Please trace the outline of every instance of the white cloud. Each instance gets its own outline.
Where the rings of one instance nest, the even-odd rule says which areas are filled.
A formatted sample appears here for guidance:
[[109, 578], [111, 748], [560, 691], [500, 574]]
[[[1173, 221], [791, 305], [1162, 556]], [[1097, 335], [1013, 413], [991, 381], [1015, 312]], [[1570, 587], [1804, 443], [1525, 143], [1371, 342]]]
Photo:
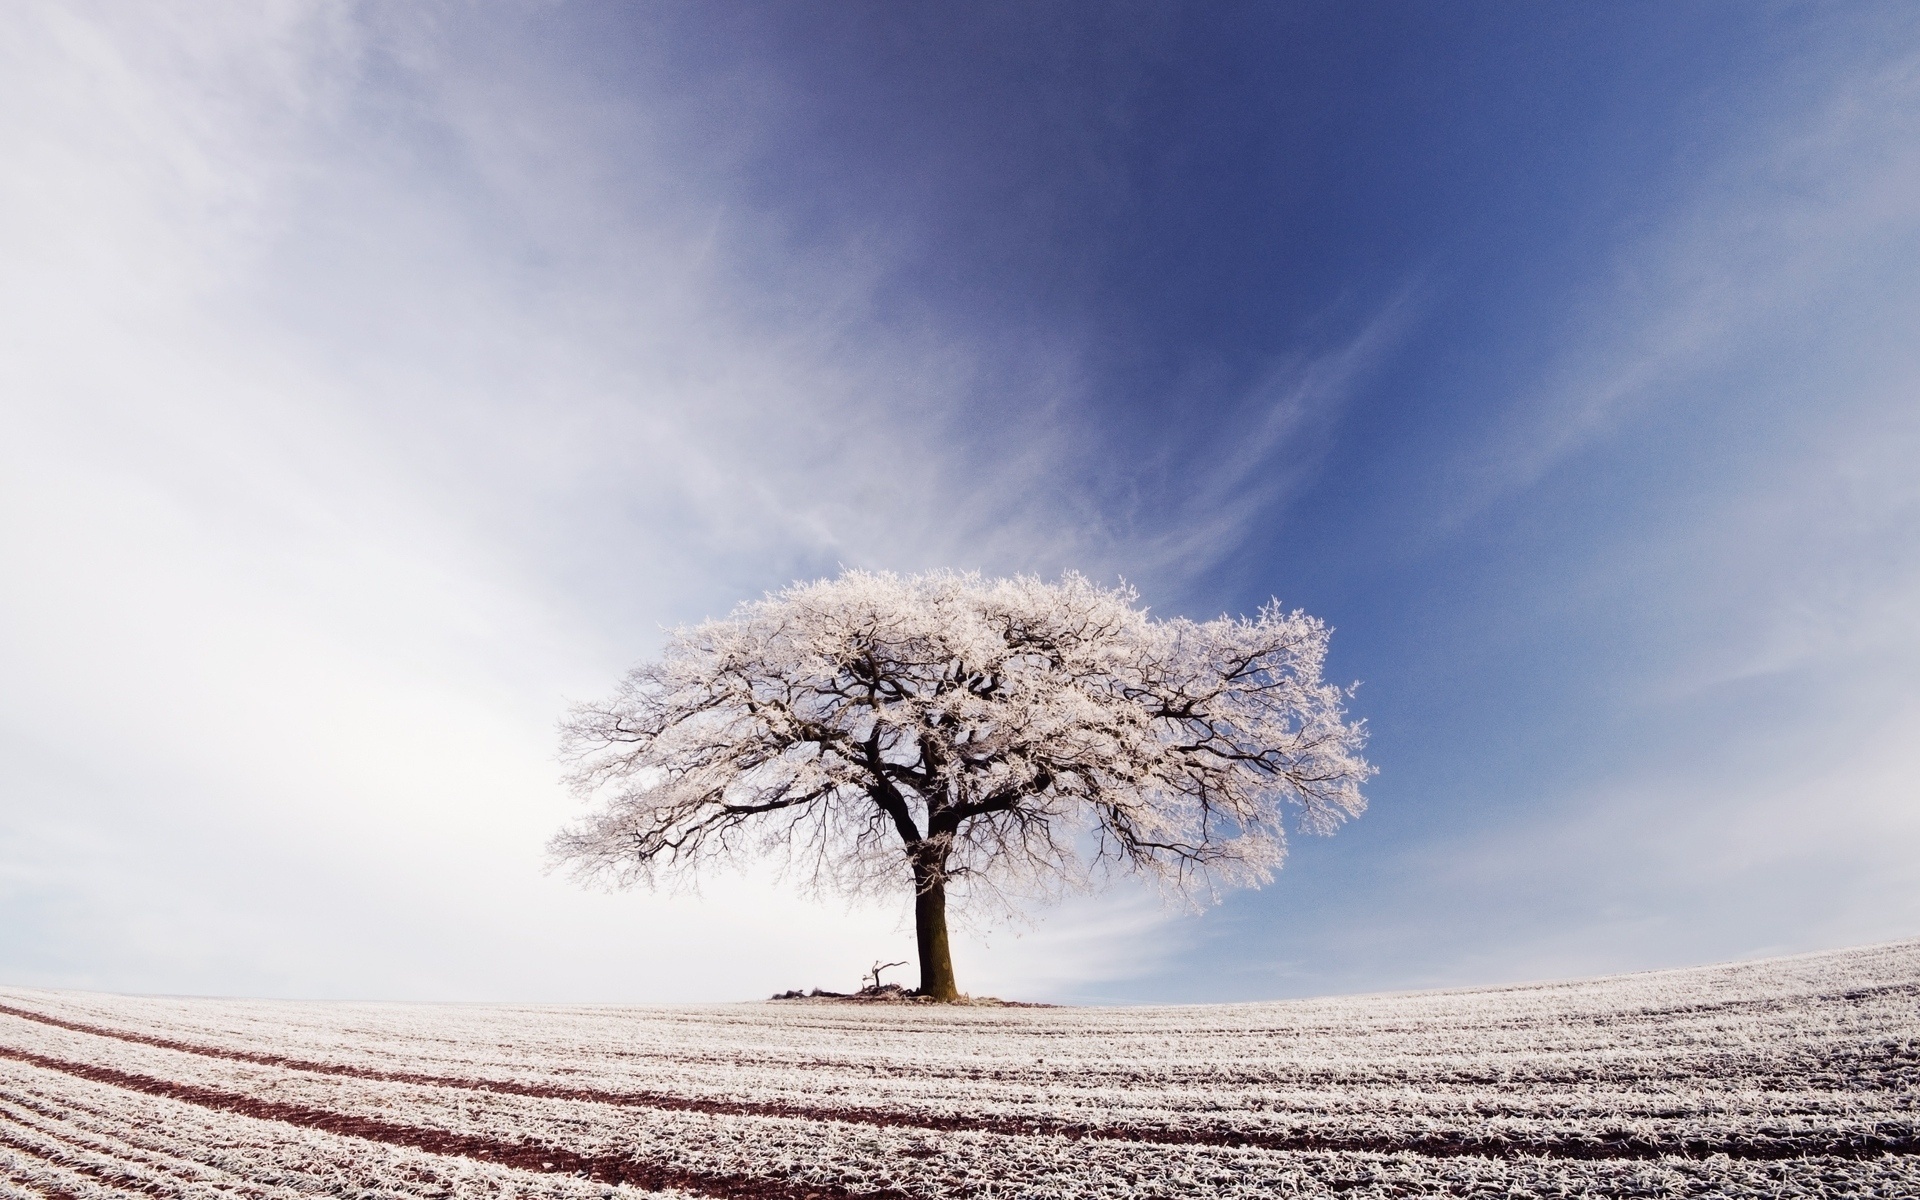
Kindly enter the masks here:
[[[1447, 981], [1565, 977], [1807, 950], [1908, 937], [1920, 924], [1920, 725], [1920, 703], [1909, 703], [1859, 726], [1844, 740], [1825, 728], [1790, 731], [1810, 742], [1802, 752], [1753, 753], [1744, 763], [1704, 745], [1691, 769], [1669, 761], [1622, 773], [1561, 798], [1535, 819], [1426, 848], [1419, 869], [1436, 889], [1464, 896], [1504, 937], [1449, 965]], [[1531, 921], [1522, 906], [1548, 909], [1551, 921]]]
[[[803, 903], [772, 882], [717, 880], [704, 900], [585, 894], [539, 872], [539, 844], [570, 810], [551, 760], [551, 725], [567, 699], [600, 692], [670, 624], [837, 564], [1122, 572], [1147, 584], [1216, 563], [1297, 476], [1348, 392], [1398, 335], [1404, 299], [1319, 359], [1284, 358], [1232, 427], [1170, 448], [1155, 470], [1204, 482], [1135, 501], [1096, 429], [1077, 348], [1044, 329], [1020, 346], [986, 346], [875, 310], [891, 249], [884, 226], [849, 244], [807, 248], [726, 188], [744, 133], [689, 127], [661, 63], [625, 97], [471, 57], [476, 17], [322, 4], [173, 8], [17, 6], [0, 28], [0, 495], [0, 914], [0, 958], [13, 982], [314, 995], [683, 999], [851, 984], [867, 963], [908, 949], [898, 913]], [[1882, 351], [1920, 310], [1908, 263], [1919, 169], [1914, 64], [1890, 59], [1799, 105], [1799, 116], [1704, 171], [1685, 210], [1623, 257], [1460, 511], [1525, 488], [1760, 346], [1821, 353], [1837, 416], [1790, 472], [1732, 477], [1685, 519], [1593, 566], [1590, 596], [1687, 609], [1683, 648], [1629, 699], [1653, 711], [1748, 681], [1810, 671], [1823, 698], [1860, 683], [1883, 707], [1840, 706], [1807, 725], [1834, 763], [1806, 776], [1697, 782], [1680, 769], [1594, 781], [1605, 826], [1555, 825], [1528, 845], [1613, 845], [1653, 895], [1708, 876], [1750, 895], [1771, 870], [1813, 870], [1849, 895], [1796, 927], [1800, 945], [1899, 913], [1913, 764], [1862, 749], [1905, 735], [1920, 586], [1912, 572], [1914, 427], [1890, 422], [1912, 390], [1914, 363]], [[1128, 892], [1059, 909], [1034, 932], [962, 949], [963, 987], [1066, 996], [1164, 962], [1175, 926]], [[1817, 794], [1838, 842], [1796, 834], [1795, 802]], [[1661, 853], [1645, 844], [1666, 808], [1691, 815]], [[1864, 841], [1885, 851], [1859, 871], [1845, 853]], [[1846, 371], [1828, 369], [1849, 345], [1873, 349]]]
[[[1920, 790], [1920, 488], [1920, 424], [1913, 398], [1920, 381], [1920, 280], [1910, 269], [1920, 242], [1920, 58], [1878, 47], [1839, 67], [1824, 46], [1809, 49], [1787, 117], [1702, 170], [1679, 210], [1622, 256], [1569, 337], [1553, 380], [1520, 408], [1455, 515], [1462, 520], [1508, 495], [1519, 508], [1579, 472], [1618, 491], [1605, 529], [1573, 568], [1534, 581], [1570, 643], [1595, 647], [1594, 659], [1567, 658], [1614, 691], [1576, 738], [1614, 741], [1608, 755], [1579, 752], [1598, 769], [1578, 788], [1541, 788], [1535, 819], [1423, 851], [1419, 870], [1502, 916], [1503, 935], [1452, 979], [1575, 974], [1910, 936], [1920, 925]], [[1649, 442], [1678, 436], [1687, 457]]]
[[[694, 999], [851, 981], [876, 953], [898, 958], [907, 936], [894, 913], [801, 903], [774, 884], [719, 881], [704, 900], [586, 895], [540, 873], [539, 847], [570, 807], [554, 780], [551, 724], [568, 699], [600, 691], [669, 624], [838, 563], [1143, 573], [1225, 552], [1245, 514], [1139, 554], [1093, 523], [1075, 472], [1097, 456], [1065, 421], [1079, 382], [1071, 346], [985, 347], [878, 319], [872, 290], [886, 266], [884, 229], [864, 244], [802, 251], [781, 242], [778, 222], [724, 193], [725, 134], [685, 159], [688, 131], [635, 80], [639, 100], [601, 97], [528, 73], [478, 74], [431, 12], [298, 4], [180, 10], [48, 4], [15, 9], [0, 32], [0, 255], [10, 266], [0, 297], [0, 553], [10, 566], [0, 601], [0, 734], [13, 749], [0, 782], [0, 883], [10, 980], [109, 987], [326, 994]], [[1090, 951], [972, 958], [1001, 989], [1069, 988], [1135, 951], [1118, 935], [1081, 941]], [[1302, 362], [1275, 413], [1326, 403], [1365, 344], [1327, 368]], [[1074, 929], [1112, 920], [1099, 906], [1062, 915]], [[989, 376], [1026, 391], [981, 400]], [[1121, 904], [1133, 934], [1155, 921]]]
[[1621, 238], [1616, 261], [1594, 278], [1564, 324], [1563, 349], [1540, 386], [1522, 395], [1460, 490], [1453, 520], [1464, 520], [1497, 498], [1531, 486], [1569, 458], [1616, 434], [1651, 407], [1736, 402], [1722, 394], [1718, 380], [1753, 362], [1779, 363], [1789, 350], [1821, 356], [1823, 336], [1844, 335], [1844, 323], [1864, 320], [1882, 335], [1873, 344], [1882, 353], [1910, 317], [1916, 296], [1906, 265], [1920, 236], [1920, 59], [1912, 55], [1911, 14], [1806, 47], [1776, 80], [1777, 115], [1730, 132], [1705, 118], [1693, 137], [1710, 146], [1678, 188], [1681, 200], [1663, 213], [1652, 206], [1636, 214], [1646, 232]]

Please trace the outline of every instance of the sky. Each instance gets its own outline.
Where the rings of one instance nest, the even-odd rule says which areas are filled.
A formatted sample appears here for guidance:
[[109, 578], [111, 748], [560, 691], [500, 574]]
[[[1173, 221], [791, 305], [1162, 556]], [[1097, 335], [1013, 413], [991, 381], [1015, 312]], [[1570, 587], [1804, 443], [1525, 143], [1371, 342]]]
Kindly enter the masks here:
[[1371, 730], [1369, 812], [1330, 838], [1300, 836], [1275, 883], [1187, 912], [1127, 885], [963, 933], [954, 953], [963, 991], [1076, 1003], [1207, 1002], [1561, 978], [1839, 947], [1920, 935], [1920, 16], [1910, 3], [1518, 4], [243, 3], [172, 6], [24, 0], [0, 20], [0, 778], [0, 980], [13, 985], [215, 995], [644, 1003], [751, 999], [791, 987], [852, 988], [869, 962], [911, 957], [906, 907], [802, 896], [770, 871], [717, 875], [681, 894], [587, 891], [544, 869], [543, 842], [578, 810], [555, 759], [557, 719], [657, 650], [667, 630], [842, 567], [1125, 578], [1159, 616], [1249, 613], [1274, 597], [1335, 627], [1329, 668]]

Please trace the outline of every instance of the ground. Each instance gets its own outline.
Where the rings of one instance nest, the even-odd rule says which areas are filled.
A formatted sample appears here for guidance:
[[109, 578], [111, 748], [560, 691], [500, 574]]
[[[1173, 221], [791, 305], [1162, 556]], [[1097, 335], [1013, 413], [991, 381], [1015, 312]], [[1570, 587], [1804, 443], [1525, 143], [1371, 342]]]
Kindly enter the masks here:
[[647, 1193], [837, 1200], [954, 1196], [1078, 1198], [1475, 1195], [1920, 1196], [1920, 941], [1829, 954], [1562, 984], [1245, 1005], [1099, 1009], [764, 1003], [675, 1008], [503, 1007], [229, 1002], [0, 989], [0, 1196], [612, 1196]]

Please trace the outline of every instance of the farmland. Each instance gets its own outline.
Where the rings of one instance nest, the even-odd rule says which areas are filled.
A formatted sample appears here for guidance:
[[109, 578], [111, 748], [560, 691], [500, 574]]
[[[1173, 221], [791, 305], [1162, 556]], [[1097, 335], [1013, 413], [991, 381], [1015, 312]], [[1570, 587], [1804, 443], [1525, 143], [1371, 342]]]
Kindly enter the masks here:
[[610, 1196], [655, 1192], [778, 1199], [1346, 1195], [1920, 1196], [1920, 941], [1818, 955], [1546, 985], [1253, 1004], [1115, 1009], [866, 1006], [804, 1002], [641, 1008], [236, 1002], [0, 989], [0, 1194], [15, 1196]]

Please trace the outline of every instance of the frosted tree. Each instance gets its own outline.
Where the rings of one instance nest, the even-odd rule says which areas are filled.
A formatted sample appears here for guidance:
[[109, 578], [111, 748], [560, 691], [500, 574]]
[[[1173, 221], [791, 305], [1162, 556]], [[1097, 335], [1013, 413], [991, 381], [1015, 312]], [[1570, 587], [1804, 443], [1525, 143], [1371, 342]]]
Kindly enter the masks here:
[[1096, 882], [1117, 866], [1141, 872], [1182, 897], [1212, 897], [1220, 885], [1265, 883], [1285, 857], [1284, 813], [1309, 832], [1327, 832], [1364, 809], [1363, 724], [1346, 720], [1344, 691], [1321, 680], [1329, 632], [1320, 620], [1270, 604], [1254, 619], [1162, 620], [1149, 616], [1130, 587], [1104, 588], [1072, 573], [1057, 582], [942, 572], [907, 577], [852, 571], [743, 604], [727, 617], [672, 632], [659, 658], [632, 669], [610, 700], [576, 706], [563, 723], [562, 754], [590, 814], [555, 837], [550, 851], [581, 878], [658, 885], [723, 860], [777, 859], [814, 889], [843, 893], [912, 892], [922, 995], [946, 1002], [959, 998], [948, 943], [947, 899], [1008, 902]]

